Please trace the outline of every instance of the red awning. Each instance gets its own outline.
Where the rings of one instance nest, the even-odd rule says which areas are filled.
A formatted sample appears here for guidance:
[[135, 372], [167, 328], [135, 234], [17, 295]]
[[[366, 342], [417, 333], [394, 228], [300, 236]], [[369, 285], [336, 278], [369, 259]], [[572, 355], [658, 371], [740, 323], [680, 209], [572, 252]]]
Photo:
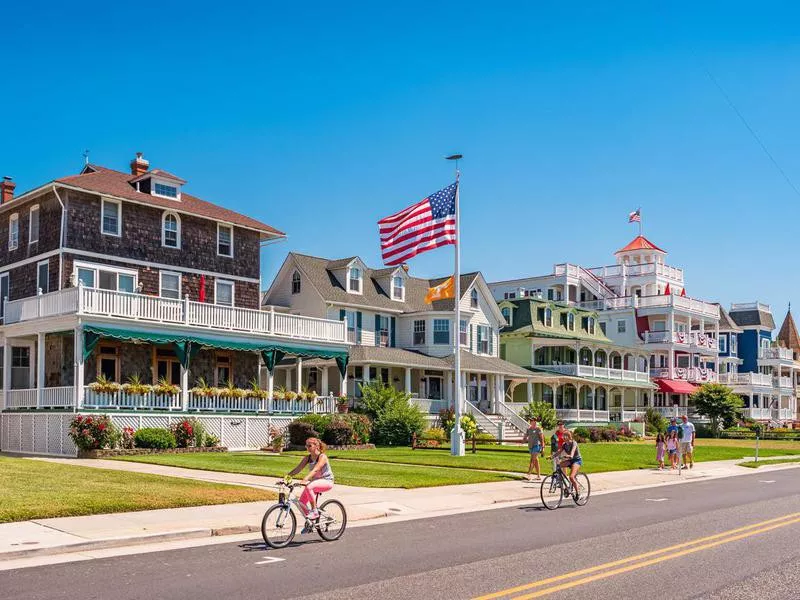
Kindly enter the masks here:
[[658, 379], [654, 381], [659, 385], [659, 390], [663, 392], [677, 394], [693, 394], [698, 388], [698, 387], [686, 381], [670, 379]]

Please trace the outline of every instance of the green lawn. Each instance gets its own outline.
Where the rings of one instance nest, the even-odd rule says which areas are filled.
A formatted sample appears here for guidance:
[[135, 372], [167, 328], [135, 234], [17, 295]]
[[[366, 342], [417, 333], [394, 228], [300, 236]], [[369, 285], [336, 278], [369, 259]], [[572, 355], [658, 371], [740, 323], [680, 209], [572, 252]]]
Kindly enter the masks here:
[[[394, 464], [389, 461], [359, 462], [332, 458], [332, 466], [337, 482], [346, 485], [381, 488], [382, 487], [413, 488], [509, 480], [516, 478], [507, 474], [457, 469], [443, 469], [434, 467]], [[266, 476], [282, 477], [297, 465], [302, 455], [291, 453], [283, 456], [255, 453], [200, 453], [196, 454], [172, 454], [119, 457], [114, 459], [188, 468]], [[374, 451], [359, 451], [368, 454]]]
[[272, 500], [276, 494], [259, 489], [202, 482], [177, 478], [50, 463], [42, 461], [0, 456], [0, 523], [43, 518], [73, 516], [191, 506]]
[[751, 468], [756, 468], [767, 465], [775, 464], [779, 464], [796, 463], [800, 462], [800, 458], [794, 458], [792, 459], [782, 459], [764, 460], [760, 460], [757, 462], [751, 460], [740, 463], [737, 463], [741, 466]]

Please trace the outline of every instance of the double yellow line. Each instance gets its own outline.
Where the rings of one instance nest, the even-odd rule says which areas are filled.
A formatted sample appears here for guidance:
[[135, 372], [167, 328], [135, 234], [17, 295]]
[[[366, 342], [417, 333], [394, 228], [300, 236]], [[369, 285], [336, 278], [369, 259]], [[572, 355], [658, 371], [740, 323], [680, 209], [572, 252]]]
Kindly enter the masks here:
[[800, 511], [750, 525], [733, 529], [713, 535], [699, 538], [671, 546], [609, 562], [592, 567], [510, 588], [479, 597], [473, 600], [491, 600], [510, 597], [514, 600], [525, 600], [537, 598], [670, 560], [791, 525], [800, 523]]

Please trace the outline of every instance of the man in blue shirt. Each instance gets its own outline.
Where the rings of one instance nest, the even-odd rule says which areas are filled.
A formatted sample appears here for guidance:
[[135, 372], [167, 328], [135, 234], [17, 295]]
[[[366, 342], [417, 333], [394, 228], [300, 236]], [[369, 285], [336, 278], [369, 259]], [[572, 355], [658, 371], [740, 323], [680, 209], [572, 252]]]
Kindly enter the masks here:
[[667, 428], [667, 438], [669, 438], [673, 430], [674, 431], [678, 434], [678, 437], [680, 437], [680, 430], [677, 424], [676, 423], [676, 417], [675, 419], [674, 417], [670, 419], [670, 424]]

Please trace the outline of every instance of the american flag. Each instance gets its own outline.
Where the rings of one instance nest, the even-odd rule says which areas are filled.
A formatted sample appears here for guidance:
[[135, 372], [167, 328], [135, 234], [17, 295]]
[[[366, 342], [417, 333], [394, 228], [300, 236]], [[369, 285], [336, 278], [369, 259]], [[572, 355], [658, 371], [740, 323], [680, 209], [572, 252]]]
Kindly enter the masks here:
[[629, 214], [629, 223], [637, 222], [641, 222], [641, 217], [640, 208], [637, 208], [637, 210]]
[[453, 184], [425, 198], [421, 201], [397, 213], [378, 221], [382, 253], [384, 263], [391, 266], [401, 264], [420, 253], [443, 246], [456, 243], [456, 199], [457, 183]]

